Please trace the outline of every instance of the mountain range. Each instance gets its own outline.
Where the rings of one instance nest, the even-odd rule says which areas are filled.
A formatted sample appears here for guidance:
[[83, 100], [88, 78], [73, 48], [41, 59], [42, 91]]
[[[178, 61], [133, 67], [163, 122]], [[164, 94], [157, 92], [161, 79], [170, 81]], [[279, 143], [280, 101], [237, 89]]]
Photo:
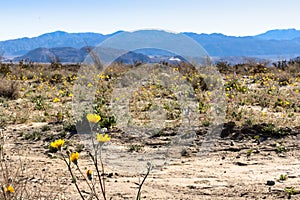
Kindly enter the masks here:
[[[226, 57], [261, 57], [259, 58], [278, 57], [282, 58], [291, 57], [296, 57], [300, 55], [300, 30], [292, 29], [271, 30], [261, 34], [253, 36], [246, 36], [242, 37], [228, 36], [219, 33], [207, 34], [200, 34], [189, 32], [182, 32], [187, 36], [193, 39], [201, 45], [207, 51], [210, 56], [219, 58]], [[85, 46], [96, 46], [103, 41], [123, 31], [120, 31], [106, 35], [98, 33], [69, 33], [61, 31], [55, 31], [57, 32], [48, 33], [32, 38], [23, 38], [11, 40], [0, 41], [0, 56], [2, 52], [4, 58], [14, 59], [16, 61], [23, 59], [25, 59], [37, 62], [49, 62], [53, 57], [58, 58], [62, 62], [80, 62], [83, 60], [87, 53]], [[154, 53], [162, 54], [159, 52], [154, 50], [148, 51], [148, 54], [156, 54]]]

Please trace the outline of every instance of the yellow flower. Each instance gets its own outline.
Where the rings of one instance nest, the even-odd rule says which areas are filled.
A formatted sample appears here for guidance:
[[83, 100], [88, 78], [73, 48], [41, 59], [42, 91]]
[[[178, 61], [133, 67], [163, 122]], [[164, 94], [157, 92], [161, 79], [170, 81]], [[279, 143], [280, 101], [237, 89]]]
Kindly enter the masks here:
[[77, 152], [72, 152], [70, 156], [70, 161], [74, 163], [76, 165], [77, 165], [77, 161], [79, 158], [79, 153]]
[[92, 170], [89, 170], [89, 168], [86, 172], [86, 174], [89, 180], [92, 180]]
[[111, 138], [110, 138], [108, 134], [102, 135], [104, 134], [97, 134], [97, 140], [102, 143], [104, 143], [110, 141]]
[[10, 193], [14, 193], [15, 192], [14, 188], [10, 185], [9, 186], [5, 188], [5, 192]]
[[90, 113], [89, 114], [88, 113], [86, 117], [89, 122], [96, 123], [100, 121], [101, 119], [101, 118], [98, 114], [94, 114]]
[[60, 102], [61, 100], [59, 98], [55, 97], [53, 100], [54, 103]]
[[61, 139], [60, 139], [58, 140], [57, 140], [53, 142], [50, 143], [50, 147], [57, 150], [62, 149], [60, 148], [64, 145], [65, 141]]

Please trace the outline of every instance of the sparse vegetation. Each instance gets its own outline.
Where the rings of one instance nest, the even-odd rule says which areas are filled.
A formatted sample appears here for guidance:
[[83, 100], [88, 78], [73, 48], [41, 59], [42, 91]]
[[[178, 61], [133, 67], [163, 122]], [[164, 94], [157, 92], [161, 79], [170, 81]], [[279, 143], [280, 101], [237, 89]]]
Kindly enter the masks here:
[[[219, 63], [217, 66], [225, 80], [216, 79], [213, 74], [208, 75], [203, 72], [197, 72], [193, 67], [183, 64], [177, 66], [169, 65], [172, 70], [181, 73], [182, 77], [173, 77], [189, 82], [193, 91], [187, 91], [188, 95], [195, 97], [197, 101], [197, 111], [199, 115], [191, 127], [196, 130], [195, 141], [184, 150], [184, 155], [196, 155], [198, 150], [195, 146], [200, 145], [201, 140], [213, 124], [211, 113], [219, 108], [219, 112], [226, 111], [226, 120], [221, 134], [224, 140], [229, 139], [235, 140], [227, 151], [241, 151], [234, 145], [246, 141], [252, 142], [241, 154], [247, 155], [249, 163], [265, 142], [271, 143], [267, 148], [269, 155], [280, 156], [291, 153], [293, 149], [298, 147], [287, 144], [285, 140], [299, 133], [300, 113], [300, 83], [299, 70], [294, 63], [275, 63], [273, 67], [266, 67], [263, 63], [249, 65], [243, 64], [231, 66], [227, 63]], [[60, 158], [65, 161], [67, 170], [71, 172], [71, 179], [64, 179], [66, 185], [73, 181], [79, 196], [84, 198], [89, 197], [97, 199], [106, 198], [107, 192], [103, 186], [109, 175], [104, 170], [103, 165], [94, 165], [95, 169], [87, 169], [80, 159], [90, 158], [94, 164], [101, 161], [88, 154], [84, 145], [71, 139], [78, 136], [76, 127], [81, 123], [89, 125], [87, 121], [80, 121], [71, 114], [74, 83], [78, 78], [79, 65], [64, 65], [60, 63], [48, 65], [21, 62], [12, 66], [0, 62], [0, 128], [9, 127], [17, 127], [10, 130], [13, 137], [20, 139], [28, 144], [37, 143], [43, 148], [48, 150], [46, 154], [53, 163]], [[190, 120], [189, 111], [181, 110], [176, 91], [176, 87], [169, 89], [156, 82], [141, 85], [129, 99], [129, 111], [131, 115], [129, 125], [150, 125], [162, 116], [166, 122], [164, 128], [149, 132], [149, 141], [142, 141], [125, 134], [118, 130], [118, 117], [111, 109], [113, 89], [125, 73], [139, 66], [114, 63], [105, 73], [97, 74], [98, 78], [94, 84], [97, 89], [93, 103], [93, 112], [100, 117], [96, 122], [98, 129], [93, 130], [104, 133], [96, 137], [96, 141], [104, 143], [110, 141], [124, 146], [128, 154], [140, 154], [150, 149], [158, 149], [170, 145], [170, 141], [176, 137], [176, 133], [183, 120]], [[20, 190], [19, 183], [25, 183], [14, 177], [11, 185], [8, 178], [10, 175], [4, 174], [3, 167], [6, 161], [3, 156], [1, 160], [3, 174], [0, 178], [2, 197], [8, 199], [9, 195], [16, 196]], [[228, 106], [212, 106], [216, 99], [213, 93], [222, 87]], [[289, 188], [284, 191], [290, 195], [298, 195], [296, 188]], [[138, 190], [137, 199], [142, 199], [141, 190], [144, 181], [138, 184]], [[33, 123], [40, 126], [29, 129], [20, 128], [22, 124], [28, 126]], [[279, 180], [283, 181], [287, 180], [287, 174], [281, 174]], [[80, 188], [90, 189], [89, 194], [85, 194]], [[96, 183], [91, 181], [97, 179], [98, 187], [94, 188]], [[200, 187], [193, 183], [191, 189]], [[63, 139], [64, 144], [54, 143]], [[85, 173], [79, 171], [83, 169], [90, 170]], [[150, 174], [150, 165], [145, 178]], [[265, 145], [260, 151], [266, 151]], [[83, 186], [83, 182], [88, 185]]]
[[288, 175], [286, 174], [281, 174], [279, 178], [279, 180], [284, 181], [288, 179]]

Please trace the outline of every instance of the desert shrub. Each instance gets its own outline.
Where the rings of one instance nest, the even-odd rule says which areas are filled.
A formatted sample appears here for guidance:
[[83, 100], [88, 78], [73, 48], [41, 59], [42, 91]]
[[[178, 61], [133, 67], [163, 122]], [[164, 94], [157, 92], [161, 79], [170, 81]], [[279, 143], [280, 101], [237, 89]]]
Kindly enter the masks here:
[[244, 93], [247, 91], [247, 87], [242, 85], [239, 81], [238, 79], [235, 79], [231, 80], [225, 83], [224, 86], [225, 90], [228, 91], [236, 90], [236, 91]]
[[35, 107], [33, 107], [37, 110], [46, 110], [46, 105], [44, 97], [41, 95], [36, 95], [38, 96], [34, 96], [31, 98], [31, 102], [35, 104]]
[[60, 73], [55, 73], [53, 74], [52, 74], [51, 78], [50, 83], [55, 84], [55, 83], [59, 83], [63, 82], [63, 78], [64, 76]]
[[289, 64], [286, 70], [287, 73], [294, 77], [299, 77], [300, 75], [300, 63], [298, 62], [293, 63]]
[[6, 64], [0, 63], [0, 73], [2, 77], [4, 77], [8, 74], [11, 73], [11, 70], [8, 64]]
[[3, 79], [0, 79], [1, 84], [0, 87], [0, 96], [5, 98], [12, 99], [17, 99], [19, 96], [19, 83], [15, 81], [11, 81]]
[[232, 72], [232, 67], [225, 61], [219, 61], [221, 62], [217, 62], [216, 65], [216, 66], [220, 73], [224, 74], [228, 74]]

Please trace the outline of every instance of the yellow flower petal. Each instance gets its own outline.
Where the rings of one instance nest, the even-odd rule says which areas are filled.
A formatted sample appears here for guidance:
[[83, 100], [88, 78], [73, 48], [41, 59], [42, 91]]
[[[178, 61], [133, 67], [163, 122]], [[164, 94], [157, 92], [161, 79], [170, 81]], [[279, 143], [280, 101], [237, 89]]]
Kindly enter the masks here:
[[72, 152], [70, 156], [70, 161], [77, 165], [77, 161], [79, 158], [79, 153], [77, 152]]
[[5, 188], [5, 192], [10, 193], [14, 193], [15, 192], [14, 188], [10, 185], [9, 186]]
[[53, 100], [54, 103], [60, 102], [61, 100], [59, 98], [55, 97]]
[[110, 141], [111, 138], [110, 138], [108, 134], [102, 135], [104, 134], [97, 134], [97, 141], [103, 143]]
[[57, 140], [53, 142], [50, 143], [50, 147], [55, 149], [58, 150], [64, 145], [65, 141], [61, 139]]
[[92, 170], [89, 170], [89, 168], [86, 172], [86, 174], [89, 180], [92, 180]]
[[101, 119], [101, 118], [98, 114], [94, 114], [90, 113], [89, 114], [88, 113], [86, 117], [88, 121], [92, 123], [96, 123], [100, 121]]

